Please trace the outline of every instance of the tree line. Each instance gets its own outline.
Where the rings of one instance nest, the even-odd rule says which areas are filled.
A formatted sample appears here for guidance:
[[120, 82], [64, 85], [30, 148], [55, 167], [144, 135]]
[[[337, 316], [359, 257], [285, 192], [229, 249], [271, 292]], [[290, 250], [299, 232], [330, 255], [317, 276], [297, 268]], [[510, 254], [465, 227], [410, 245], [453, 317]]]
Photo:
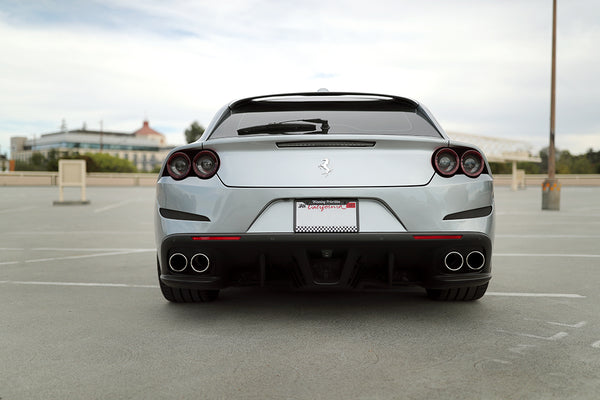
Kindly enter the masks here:
[[[590, 148], [586, 153], [579, 155], [572, 155], [569, 151], [565, 150], [561, 151], [557, 149], [556, 154], [556, 161], [555, 165], [557, 174], [600, 174], [600, 151], [594, 151]], [[539, 163], [529, 162], [517, 162], [517, 168], [522, 169], [528, 174], [548, 174], [548, 148], [540, 150], [539, 157], [543, 160]], [[512, 165], [509, 163], [490, 163], [493, 174], [508, 174], [512, 173]]]
[[55, 149], [48, 151], [48, 157], [39, 152], [34, 152], [28, 161], [16, 161], [15, 166], [15, 170], [20, 171], [58, 171], [58, 163], [59, 159], [82, 159], [86, 160], [86, 164], [87, 172], [114, 172], [133, 173], [138, 172], [136, 167], [131, 161], [123, 159], [104, 153], [89, 153], [81, 154], [77, 153], [69, 154], [61, 154]]

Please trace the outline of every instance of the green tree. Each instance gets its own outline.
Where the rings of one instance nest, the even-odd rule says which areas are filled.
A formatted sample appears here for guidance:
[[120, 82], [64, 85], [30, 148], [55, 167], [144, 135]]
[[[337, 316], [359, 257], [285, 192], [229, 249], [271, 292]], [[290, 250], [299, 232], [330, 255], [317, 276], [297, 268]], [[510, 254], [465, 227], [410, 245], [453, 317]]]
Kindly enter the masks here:
[[31, 157], [28, 161], [21, 161], [17, 160], [15, 164], [15, 170], [20, 171], [45, 171], [46, 169], [47, 160], [42, 154], [38, 152], [34, 152]]
[[32, 170], [37, 171], [39, 171], [46, 170], [46, 166], [47, 162], [46, 158], [40, 153], [38, 152], [34, 152], [30, 160], [30, 163], [32, 167]]
[[76, 156], [73, 158], [86, 159], [87, 172], [117, 172], [128, 173], [137, 172], [137, 169], [131, 161], [123, 159], [104, 153], [87, 153], [82, 156]]
[[572, 174], [573, 157], [568, 150], [562, 151], [558, 151], [557, 149], [556, 154], [557, 152], [556, 169], [556, 173], [561, 174]]
[[594, 173], [594, 168], [591, 162], [584, 156], [577, 156], [574, 160], [571, 169], [571, 173], [578, 174], [587, 174]]
[[58, 159], [82, 159], [86, 160], [86, 166], [87, 172], [117, 172], [130, 173], [137, 172], [137, 169], [131, 161], [123, 159], [104, 153], [87, 153], [83, 155], [76, 153], [69, 155], [60, 156], [58, 151], [52, 149], [47, 156], [35, 151], [29, 161], [17, 161], [15, 167], [16, 171], [58, 171]]
[[595, 153], [591, 147], [586, 154], [585, 155], [585, 156], [591, 164], [593, 173], [600, 173], [600, 151], [596, 151]]
[[508, 163], [492, 162], [489, 163], [493, 174], [509, 174], [512, 172], [511, 165]]
[[60, 156], [59, 152], [55, 149], [51, 149], [48, 154], [46, 161], [46, 167], [47, 171], [58, 171], [58, 163]]
[[185, 134], [186, 142], [189, 143], [195, 142], [197, 140], [201, 137], [205, 130], [206, 129], [202, 126], [196, 121], [194, 121], [190, 126], [190, 127], [185, 130]]

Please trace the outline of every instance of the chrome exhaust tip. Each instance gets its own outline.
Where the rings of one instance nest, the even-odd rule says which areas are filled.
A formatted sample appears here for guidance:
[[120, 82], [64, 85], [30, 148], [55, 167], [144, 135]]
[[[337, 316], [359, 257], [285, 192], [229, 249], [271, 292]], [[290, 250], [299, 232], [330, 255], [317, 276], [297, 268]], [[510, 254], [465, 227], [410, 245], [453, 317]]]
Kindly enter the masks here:
[[208, 256], [202, 253], [197, 253], [199, 254], [194, 255], [191, 260], [190, 263], [191, 267], [195, 272], [200, 273], [207, 271], [210, 265], [210, 260]]
[[447, 254], [444, 259], [444, 264], [447, 269], [454, 272], [459, 270], [463, 265], [464, 260], [462, 255], [456, 251], [452, 251]]
[[480, 270], [485, 264], [485, 258], [484, 254], [478, 251], [472, 251], [467, 255], [466, 262], [468, 267], [473, 270]]
[[187, 267], [187, 263], [188, 261], [185, 255], [184, 255], [180, 253], [174, 253], [174, 254], [170, 256], [169, 261], [168, 261], [170, 269], [175, 272], [182, 272]]

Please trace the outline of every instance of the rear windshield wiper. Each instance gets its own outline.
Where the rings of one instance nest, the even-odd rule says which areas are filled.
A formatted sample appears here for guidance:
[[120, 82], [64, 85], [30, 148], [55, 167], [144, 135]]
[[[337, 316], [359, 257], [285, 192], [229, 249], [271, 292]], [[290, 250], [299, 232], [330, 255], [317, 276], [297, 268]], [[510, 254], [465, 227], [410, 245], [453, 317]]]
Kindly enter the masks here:
[[[304, 133], [319, 134], [317, 133], [327, 134], [330, 128], [327, 120], [321, 119], [299, 119], [297, 120], [293, 120], [267, 124], [254, 126], [238, 129], [238, 135], [267, 134], [281, 134], [298, 133], [302, 132]], [[320, 130], [317, 130], [317, 124], [320, 124]]]

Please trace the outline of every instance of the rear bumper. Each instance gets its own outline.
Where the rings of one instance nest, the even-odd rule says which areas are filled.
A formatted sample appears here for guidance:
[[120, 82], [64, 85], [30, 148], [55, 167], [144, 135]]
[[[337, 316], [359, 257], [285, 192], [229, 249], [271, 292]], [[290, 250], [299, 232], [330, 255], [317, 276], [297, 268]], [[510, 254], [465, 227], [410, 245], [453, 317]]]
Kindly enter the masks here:
[[[477, 232], [414, 232], [410, 233], [276, 234], [208, 235], [179, 234], [166, 237], [161, 243], [159, 264], [161, 281], [169, 287], [206, 290], [237, 286], [257, 285], [262, 286], [283, 282], [287, 282], [298, 288], [343, 288], [392, 288], [405, 285], [416, 285], [434, 289], [483, 285], [491, 279], [492, 241], [487, 235]], [[210, 261], [207, 270], [200, 273], [194, 271], [189, 262], [199, 253], [204, 254]], [[451, 251], [460, 255], [454, 258], [465, 260], [463, 265], [454, 271], [446, 266], [445, 258]], [[178, 265], [179, 273], [169, 267], [169, 261], [174, 254], [184, 255], [179, 260], [185, 259], [185, 267]], [[466, 262], [468, 255], [478, 251], [483, 257], [482, 265], [469, 266]]]

